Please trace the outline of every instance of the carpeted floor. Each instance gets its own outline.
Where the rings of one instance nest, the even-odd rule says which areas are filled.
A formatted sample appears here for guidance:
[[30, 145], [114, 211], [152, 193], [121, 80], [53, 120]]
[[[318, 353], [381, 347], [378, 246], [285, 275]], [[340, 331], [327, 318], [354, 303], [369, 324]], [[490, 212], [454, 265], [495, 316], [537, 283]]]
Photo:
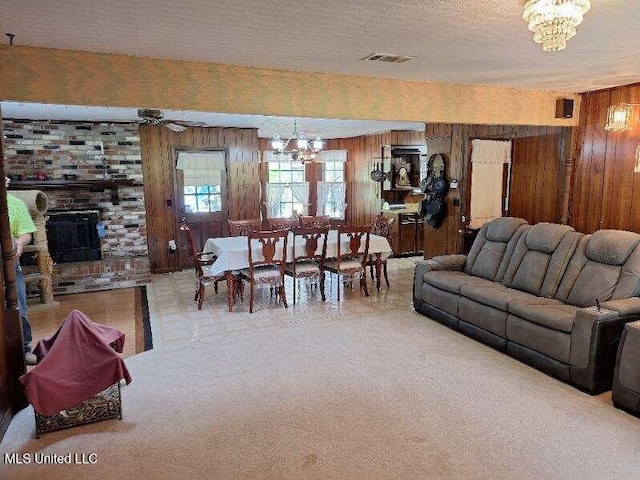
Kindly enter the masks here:
[[[16, 415], [1, 445], [0, 478], [57, 478], [368, 479], [478, 478], [483, 479], [640, 479], [640, 420], [612, 407], [609, 394], [592, 397], [424, 317], [411, 310], [411, 260], [390, 261], [392, 288], [364, 298], [355, 288], [339, 306], [332, 295], [325, 303], [304, 293], [299, 304], [285, 310], [263, 295], [259, 309], [250, 319], [243, 304], [237, 313], [224, 314], [223, 296], [210, 294], [202, 314], [191, 302], [191, 277], [184, 273], [154, 277], [149, 297], [156, 349], [126, 359], [134, 383], [123, 388], [124, 418], [34, 437], [33, 411], [29, 408]], [[5, 453], [37, 454], [96, 454], [97, 463], [90, 465], [7, 465]], [[184, 308], [183, 314], [154, 312], [166, 298], [168, 284], [174, 283], [174, 301]]]

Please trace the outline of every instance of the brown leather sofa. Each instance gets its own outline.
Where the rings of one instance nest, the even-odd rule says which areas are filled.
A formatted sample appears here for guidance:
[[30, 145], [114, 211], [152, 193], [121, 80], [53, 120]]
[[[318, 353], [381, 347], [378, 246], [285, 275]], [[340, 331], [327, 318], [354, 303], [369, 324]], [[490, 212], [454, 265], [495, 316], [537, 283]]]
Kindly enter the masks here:
[[417, 262], [414, 277], [413, 299], [415, 310], [445, 324], [577, 387], [593, 395], [611, 389], [617, 346], [625, 324], [640, 318], [640, 240], [640, 234], [615, 230], [601, 230], [590, 235], [579, 233], [567, 225], [541, 223], [531, 226], [523, 219], [504, 217], [485, 224], [480, 230], [468, 255], [448, 255]]

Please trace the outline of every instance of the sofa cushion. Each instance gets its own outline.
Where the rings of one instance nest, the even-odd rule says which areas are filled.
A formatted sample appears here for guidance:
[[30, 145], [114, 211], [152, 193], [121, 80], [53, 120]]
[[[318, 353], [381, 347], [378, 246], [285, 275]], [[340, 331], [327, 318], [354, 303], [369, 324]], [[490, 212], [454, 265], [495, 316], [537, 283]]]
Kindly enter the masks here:
[[479, 231], [467, 257], [465, 272], [471, 275], [494, 281], [500, 281], [504, 275], [512, 253], [523, 231], [530, 227], [523, 219], [508, 217], [501, 217], [485, 224]]
[[589, 241], [585, 252], [588, 259], [598, 263], [620, 266], [624, 264], [631, 253], [640, 243], [640, 234], [628, 231], [614, 230], [599, 230], [592, 235]]
[[569, 364], [571, 340], [571, 334], [551, 329], [545, 327], [523, 319], [513, 314], [509, 314], [506, 323], [506, 335], [508, 340], [511, 341], [564, 363]]
[[571, 290], [566, 303], [580, 307], [586, 307], [595, 305], [597, 300], [602, 303], [610, 299], [618, 282], [621, 268], [617, 266], [599, 263], [588, 260], [582, 269]]
[[517, 298], [529, 298], [533, 299], [538, 298], [531, 294], [517, 290], [508, 288], [498, 283], [494, 283], [490, 285], [482, 284], [468, 284], [462, 286], [460, 292], [463, 296], [481, 303], [487, 305], [497, 308], [507, 313], [509, 302]]
[[496, 335], [502, 338], [506, 338], [506, 321], [508, 313], [499, 309], [494, 308], [490, 306], [482, 304], [461, 296], [459, 303], [459, 319], [483, 329]]
[[420, 292], [421, 299], [428, 304], [449, 314], [454, 316], [458, 316], [458, 307], [460, 295], [445, 291], [425, 283], [422, 286]]
[[510, 302], [508, 308], [510, 312], [526, 320], [554, 330], [570, 333], [572, 330], [576, 312], [578, 307], [565, 304], [557, 300], [541, 298], [535, 299], [528, 299], [518, 298]]
[[487, 226], [486, 236], [487, 240], [494, 242], [508, 243], [520, 226], [527, 223], [525, 219], [510, 217], [501, 217], [491, 221], [486, 224]]
[[578, 244], [579, 238], [583, 235], [574, 231], [572, 227], [557, 224], [541, 223], [528, 229], [520, 238], [513, 252], [502, 282], [505, 286], [530, 293], [538, 296], [553, 297], [557, 290], [561, 279]]
[[575, 231], [574, 229], [567, 225], [555, 224], [542, 222], [531, 227], [526, 234], [526, 244], [529, 249], [543, 253], [552, 254], [559, 245], [563, 237], [569, 232]]
[[462, 286], [472, 283], [476, 284], [492, 284], [493, 282], [458, 271], [429, 271], [424, 274], [424, 281], [433, 286], [452, 293], [459, 293]]

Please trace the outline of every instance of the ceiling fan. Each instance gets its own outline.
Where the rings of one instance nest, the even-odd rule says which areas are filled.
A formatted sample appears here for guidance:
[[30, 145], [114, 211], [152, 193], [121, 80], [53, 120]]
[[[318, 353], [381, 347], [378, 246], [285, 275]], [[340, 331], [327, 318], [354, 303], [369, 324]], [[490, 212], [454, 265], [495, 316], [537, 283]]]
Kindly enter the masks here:
[[163, 111], [152, 109], [138, 109], [137, 113], [139, 118], [140, 118], [137, 123], [144, 125], [162, 125], [171, 130], [178, 133], [185, 131], [189, 127], [204, 127], [208, 125], [203, 122], [184, 121], [164, 119]]

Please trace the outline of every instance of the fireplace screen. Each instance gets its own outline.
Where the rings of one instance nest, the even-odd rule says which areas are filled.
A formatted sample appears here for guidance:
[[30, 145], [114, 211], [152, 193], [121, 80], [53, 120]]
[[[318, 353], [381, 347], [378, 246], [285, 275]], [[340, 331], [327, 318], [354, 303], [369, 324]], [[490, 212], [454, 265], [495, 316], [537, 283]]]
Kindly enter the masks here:
[[46, 227], [50, 255], [54, 263], [75, 262], [98, 260], [102, 258], [100, 239], [98, 234], [99, 212], [95, 211], [67, 211], [61, 212], [49, 213], [49, 218]]

